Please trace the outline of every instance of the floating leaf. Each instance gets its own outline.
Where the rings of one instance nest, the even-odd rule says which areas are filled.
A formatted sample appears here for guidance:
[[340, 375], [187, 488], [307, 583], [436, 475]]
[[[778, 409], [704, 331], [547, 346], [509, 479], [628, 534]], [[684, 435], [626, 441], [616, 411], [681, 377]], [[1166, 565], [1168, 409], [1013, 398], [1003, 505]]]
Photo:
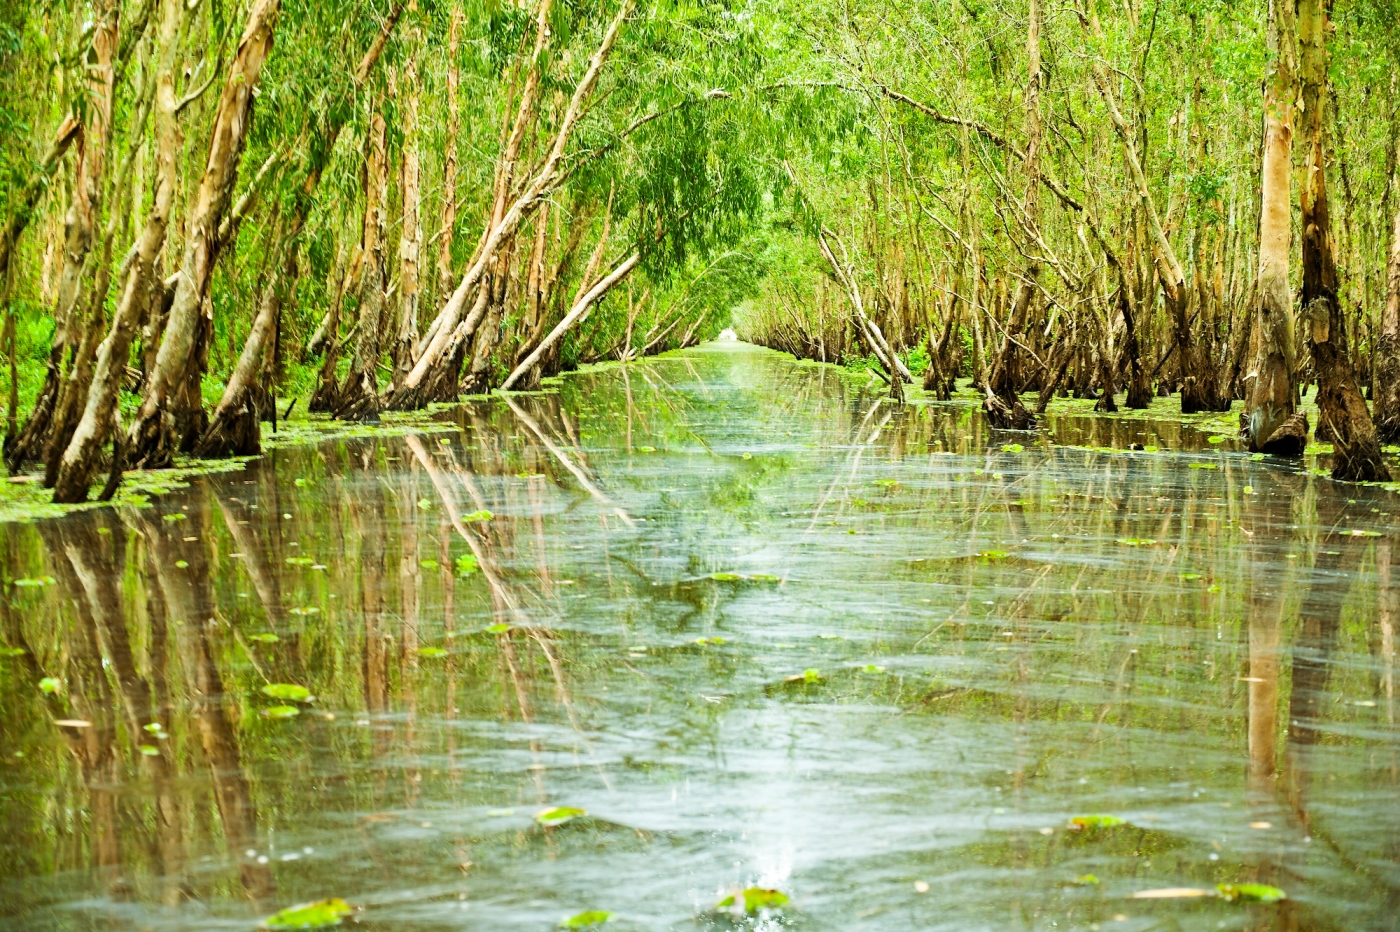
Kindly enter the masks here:
[[174, 565], [178, 568], [187, 568], [190, 564], [186, 561], [182, 559], [175, 561]]
[[1221, 435], [1212, 435], [1207, 438], [1207, 442], [1214, 445], [1221, 444], [1225, 442], [1227, 438]]
[[153, 745], [145, 744], [139, 746], [138, 751], [144, 756], [152, 757], [159, 756], [160, 753], [159, 748]]
[[62, 684], [61, 680], [51, 677], [44, 677], [39, 682], [39, 687], [42, 692], [49, 695], [57, 694], [62, 688]]
[[262, 687], [261, 692], [270, 698], [289, 701], [302, 702], [312, 702], [314, 698], [306, 687], [294, 684], [272, 683]]
[[821, 674], [817, 669], [809, 668], [802, 673], [786, 677], [783, 682], [790, 683], [795, 683], [800, 682], [806, 684], [814, 684], [818, 682], [823, 678]]
[[715, 911], [739, 911], [741, 904], [743, 914], [752, 916], [766, 910], [781, 910], [790, 902], [790, 898], [779, 890], [757, 887], [750, 887], [736, 894], [729, 895], [716, 904]]
[[272, 930], [302, 930], [326, 928], [340, 925], [343, 919], [351, 915], [353, 910], [343, 899], [333, 898], [317, 902], [290, 907], [279, 912], [263, 921], [262, 928]]
[[54, 577], [46, 575], [46, 576], [31, 578], [23, 578], [14, 580], [14, 585], [18, 587], [28, 588], [29, 587], [40, 587], [55, 584], [56, 581]]
[[866, 664], [861, 668], [863, 673], [872, 674], [885, 673], [886, 667], [874, 664]]
[[438, 658], [446, 656], [448, 652], [444, 649], [439, 647], [422, 647], [417, 650], [417, 654], [421, 657], [426, 658]]
[[488, 510], [482, 509], [462, 516], [461, 520], [465, 522], [488, 521], [494, 517], [493, 513]]
[[1203, 897], [1216, 895], [1215, 891], [1198, 888], [1180, 887], [1173, 888], [1162, 888], [1135, 892], [1129, 897], [1135, 899], [1166, 899]]
[[1070, 820], [1070, 826], [1071, 830], [1081, 831], [1089, 829], [1097, 829], [1121, 826], [1127, 823], [1121, 818], [1110, 815], [1089, 815], [1075, 817]]
[[640, 446], [635, 449], [639, 452], [646, 453], [652, 453], [656, 452], [656, 448], [649, 446]]
[[613, 914], [606, 911], [590, 910], [561, 921], [558, 927], [566, 929], [580, 929], [591, 928], [602, 925], [610, 920]]
[[163, 520], [169, 522], [177, 522], [187, 520], [187, 516], [183, 513], [171, 513], [163, 516]]
[[294, 607], [290, 610], [291, 614], [299, 616], [308, 616], [320, 613], [320, 608], [313, 606], [306, 606], [304, 607]]
[[1190, 463], [1188, 468], [1195, 469], [1200, 469], [1213, 470], [1218, 469], [1218, 464], [1212, 463]]
[[1095, 874], [1084, 874], [1076, 877], [1071, 881], [1072, 884], [1082, 886], [1092, 886], [1097, 885], [1101, 882]]
[[260, 643], [277, 643], [280, 639], [278, 635], [264, 632], [250, 635], [250, 640]]
[[740, 574], [729, 572], [716, 572], [709, 574], [708, 578], [715, 581], [726, 582], [734, 582], [741, 581], [745, 578]]
[[512, 626], [506, 623], [496, 623], [484, 629], [486, 633], [497, 634], [502, 634], [508, 632]]
[[1382, 536], [1380, 532], [1368, 530], [1350, 530], [1342, 533], [1355, 537], [1378, 537]]
[[586, 811], [580, 808], [566, 807], [557, 807], [542, 811], [536, 814], [535, 821], [544, 827], [554, 827], [586, 815]]
[[752, 453], [748, 452], [744, 452], [741, 457], [746, 460], [751, 460], [753, 457]]
[[1012, 443], [1010, 444], [1006, 444], [1002, 446], [1002, 451], [1010, 453], [1020, 453], [1024, 452], [1024, 445], [1017, 443]]
[[455, 562], [457, 575], [464, 577], [470, 576], [477, 572], [479, 568], [479, 564], [474, 554], [467, 553], [458, 557]]
[[299, 566], [312, 566], [315, 562], [314, 558], [301, 556], [303, 557], [287, 557], [285, 561], [288, 565]]
[[162, 733], [164, 730], [162, 725], [158, 722], [153, 722], [143, 726], [143, 730], [149, 733], [154, 734]]
[[1179, 578], [1184, 581], [1192, 581], [1202, 579], [1201, 574], [1197, 573], [1179, 573]]
[[1217, 889], [1221, 897], [1229, 901], [1257, 902], [1270, 903], [1279, 901], [1288, 898], [1283, 890], [1269, 885], [1252, 883], [1243, 884], [1218, 884]]
[[429, 510], [433, 507], [433, 503], [428, 499], [420, 499], [417, 503], [417, 507], [422, 510]]
[[1005, 559], [1011, 555], [1007, 552], [998, 550], [989, 550], [978, 552], [975, 556], [982, 559], [991, 560], [998, 560]]
[[289, 705], [279, 705], [263, 709], [260, 714], [265, 718], [274, 719], [288, 719], [293, 718], [299, 715], [300, 711], [297, 707]]
[[747, 577], [749, 581], [757, 583], [778, 583], [782, 581], [781, 577], [770, 574], [752, 574]]
[[722, 637], [701, 637], [694, 640], [695, 644], [703, 646], [709, 645], [713, 645], [717, 646], [726, 643], [726, 639]]
[[1158, 542], [1154, 539], [1134, 538], [1122, 538], [1115, 541], [1120, 544], [1131, 547], [1153, 546]]

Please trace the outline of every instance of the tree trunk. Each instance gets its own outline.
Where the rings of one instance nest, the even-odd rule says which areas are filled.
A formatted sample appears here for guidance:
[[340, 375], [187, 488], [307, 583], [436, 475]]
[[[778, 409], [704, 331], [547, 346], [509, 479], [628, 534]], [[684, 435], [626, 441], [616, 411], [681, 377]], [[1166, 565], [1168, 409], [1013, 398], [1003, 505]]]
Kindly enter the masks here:
[[1393, 229], [1388, 261], [1386, 298], [1381, 323], [1381, 333], [1377, 342], [1373, 394], [1378, 434], [1383, 443], [1400, 443], [1400, 208], [1397, 209], [1393, 222]]
[[152, 292], [159, 284], [155, 277], [156, 260], [165, 242], [177, 180], [177, 158], [183, 142], [177, 119], [173, 69], [177, 51], [176, 44], [185, 5], [179, 0], [163, 0], [160, 39], [161, 54], [156, 89], [156, 184], [153, 202], [135, 250], [109, 333], [99, 348], [83, 414], [61, 457], [55, 478], [53, 500], [62, 504], [84, 501], [99, 466], [100, 450], [119, 427], [118, 399], [133, 336], [152, 299]]
[[204, 173], [193, 198], [185, 231], [185, 252], [169, 315], [153, 370], [148, 373], [143, 401], [128, 436], [127, 445], [134, 465], [150, 468], [169, 466], [180, 440], [176, 435], [177, 406], [183, 397], [184, 406], [199, 405], [199, 342], [212, 274], [218, 258], [218, 230], [230, 201], [252, 113], [253, 91], [271, 47], [281, 0], [254, 0], [217, 109]]
[[361, 244], [364, 266], [362, 274], [356, 348], [349, 371], [339, 389], [332, 410], [336, 417], [348, 420], [377, 421], [379, 409], [377, 370], [380, 359], [380, 333], [384, 308], [385, 263], [384, 236], [386, 223], [388, 171], [387, 160], [387, 127], [382, 111], [378, 110], [371, 117], [366, 149], [366, 202]]
[[1303, 137], [1308, 148], [1300, 193], [1303, 267], [1301, 303], [1308, 318], [1308, 343], [1318, 384], [1319, 423], [1327, 426], [1334, 446], [1332, 477], [1349, 481], [1389, 481], [1390, 474], [1382, 459], [1375, 428], [1363, 399], [1350, 361], [1344, 315], [1338, 296], [1338, 281], [1325, 178], [1325, 118], [1328, 59], [1326, 40], [1331, 0], [1298, 0], [1298, 13]]
[[419, 85], [416, 67], [411, 56], [405, 67], [406, 100], [403, 109], [402, 197], [402, 218], [399, 257], [400, 262], [399, 291], [400, 302], [396, 340], [393, 349], [393, 381], [396, 386], [406, 376], [414, 361], [412, 352], [418, 337], [419, 319], [419, 266], [421, 247], [420, 200], [420, 162], [417, 132], [419, 101]]
[[459, 39], [464, 14], [460, 5], [454, 5], [450, 19], [447, 73], [448, 115], [445, 140], [442, 214], [439, 237], [437, 265], [437, 310], [441, 310], [452, 290], [452, 277], [451, 258], [458, 200], [457, 189], [458, 157], [457, 152], [460, 123], [458, 97], [460, 74], [458, 61]]
[[1306, 443], [1306, 436], [1298, 437], [1293, 415], [1296, 393], [1292, 382], [1294, 366], [1292, 297], [1288, 277], [1291, 243], [1291, 157], [1294, 114], [1296, 58], [1296, 32], [1293, 2], [1271, 2], [1270, 41], [1275, 47], [1264, 98], [1265, 123], [1256, 318], [1259, 346], [1248, 404], [1246, 431], [1250, 450], [1300, 456]]

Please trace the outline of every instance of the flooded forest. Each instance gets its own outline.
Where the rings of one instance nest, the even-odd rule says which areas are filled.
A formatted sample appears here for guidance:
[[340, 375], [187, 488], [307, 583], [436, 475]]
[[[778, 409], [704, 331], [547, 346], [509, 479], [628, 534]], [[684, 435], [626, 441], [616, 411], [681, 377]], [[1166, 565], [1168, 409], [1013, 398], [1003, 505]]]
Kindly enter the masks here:
[[1365, 0], [3, 0], [0, 30], [0, 928], [35, 932], [323, 929], [909, 930], [1400, 930], [1400, 706], [1396, 694], [1400, 520], [1400, 1]]

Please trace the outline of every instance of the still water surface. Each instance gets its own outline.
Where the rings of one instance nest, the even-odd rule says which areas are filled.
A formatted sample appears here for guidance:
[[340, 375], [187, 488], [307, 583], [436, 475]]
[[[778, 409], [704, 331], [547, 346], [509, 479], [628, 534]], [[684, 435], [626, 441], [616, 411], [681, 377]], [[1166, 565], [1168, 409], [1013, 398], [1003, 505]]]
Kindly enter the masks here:
[[[570, 376], [559, 393], [468, 405], [417, 437], [356, 439], [272, 454], [241, 472], [208, 478], [143, 510], [98, 510], [0, 532], [4, 593], [0, 693], [0, 927], [7, 929], [246, 929], [289, 904], [343, 896], [366, 928], [546, 930], [582, 910], [611, 910], [616, 930], [728, 928], [707, 912], [729, 890], [759, 884], [792, 896], [787, 925], [807, 929], [1386, 929], [1400, 917], [1400, 734], [1394, 690], [1400, 570], [1396, 498], [1250, 458], [1183, 427], [1126, 420], [1059, 418], [1041, 436], [990, 434], [967, 403], [895, 409], [847, 378], [748, 347], [718, 344], [626, 369]], [[1263, 882], [1288, 892], [1282, 904], [1130, 898], [1137, 891]], [[1073, 832], [1070, 820], [1093, 814], [1125, 819], [1119, 827]], [[550, 829], [533, 818], [553, 806], [587, 813]], [[264, 695], [267, 684], [305, 686], [312, 702]]]

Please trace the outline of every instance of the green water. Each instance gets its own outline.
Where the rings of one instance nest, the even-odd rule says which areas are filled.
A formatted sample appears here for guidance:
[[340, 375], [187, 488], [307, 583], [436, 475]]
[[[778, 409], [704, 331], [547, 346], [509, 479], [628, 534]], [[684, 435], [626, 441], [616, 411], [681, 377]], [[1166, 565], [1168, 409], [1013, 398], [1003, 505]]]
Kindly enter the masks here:
[[[612, 911], [612, 929], [1384, 929], [1400, 924], [1400, 744], [1394, 691], [1400, 557], [1393, 535], [1400, 499], [1245, 455], [1183, 427], [1122, 420], [1060, 418], [1038, 436], [993, 434], [965, 403], [896, 408], [834, 372], [742, 346], [718, 344], [630, 368], [569, 377], [558, 393], [462, 407], [431, 433], [278, 451], [242, 472], [210, 477], [146, 510], [102, 510], [0, 530], [5, 658], [0, 661], [0, 927], [7, 929], [248, 929], [285, 906], [340, 896], [365, 929], [547, 929], [584, 910]], [[1260, 905], [1209, 897], [1137, 899], [1136, 892], [1248, 882], [1278, 886], [1289, 899]], [[737, 923], [710, 913], [722, 896], [750, 885], [782, 890], [789, 909]], [[264, 695], [268, 683], [306, 687], [312, 702]], [[534, 816], [557, 806], [585, 813], [547, 829]], [[1072, 818], [1111, 815], [1125, 824], [1073, 831]]]

